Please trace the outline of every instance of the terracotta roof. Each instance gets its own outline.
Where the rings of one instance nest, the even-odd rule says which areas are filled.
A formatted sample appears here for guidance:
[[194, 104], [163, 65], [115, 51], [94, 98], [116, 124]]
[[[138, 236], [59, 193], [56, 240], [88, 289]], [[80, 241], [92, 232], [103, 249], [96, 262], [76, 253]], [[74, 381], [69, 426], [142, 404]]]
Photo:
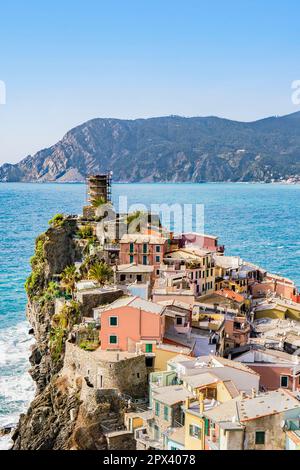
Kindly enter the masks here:
[[224, 288], [217, 291], [216, 290], [216, 294], [229, 299], [235, 301], [239, 303], [243, 303], [245, 300], [245, 298], [241, 295], [227, 288]]

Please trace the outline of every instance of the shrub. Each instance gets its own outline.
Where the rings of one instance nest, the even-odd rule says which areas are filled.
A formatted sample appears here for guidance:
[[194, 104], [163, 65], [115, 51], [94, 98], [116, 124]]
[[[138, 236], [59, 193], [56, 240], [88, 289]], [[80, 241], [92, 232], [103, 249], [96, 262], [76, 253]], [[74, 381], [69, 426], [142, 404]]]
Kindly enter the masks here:
[[54, 227], [55, 228], [62, 226], [64, 222], [64, 215], [62, 214], [56, 214], [53, 218], [48, 221], [49, 225]]
[[83, 226], [77, 233], [78, 237], [82, 239], [88, 239], [92, 237], [93, 237], [93, 228], [89, 225], [85, 226]]

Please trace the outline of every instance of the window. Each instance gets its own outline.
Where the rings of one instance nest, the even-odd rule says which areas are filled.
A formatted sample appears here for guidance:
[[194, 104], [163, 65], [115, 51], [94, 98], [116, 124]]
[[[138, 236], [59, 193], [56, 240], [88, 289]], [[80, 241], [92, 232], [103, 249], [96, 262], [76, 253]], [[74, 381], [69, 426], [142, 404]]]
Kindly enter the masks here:
[[143, 253], [147, 253], [148, 251], [148, 246], [145, 242], [143, 245]]
[[283, 388], [287, 388], [288, 386], [288, 376], [281, 376], [280, 379], [280, 386]]
[[178, 325], [182, 325], [183, 323], [183, 319], [181, 317], [177, 317], [176, 320], [176, 324]]
[[151, 357], [146, 356], [145, 359], [145, 363], [146, 367], [152, 368], [154, 363], [154, 359], [155, 358]]
[[147, 265], [148, 263], [147, 255], [146, 257], [144, 254], [143, 259], [143, 265]]
[[197, 439], [201, 439], [201, 428], [199, 426], [195, 425], [190, 425], [189, 428], [189, 435]]
[[169, 417], [169, 410], [168, 406], [164, 406], [164, 420], [168, 421]]
[[114, 316], [110, 317], [109, 320], [110, 326], [118, 326], [118, 317]]
[[132, 255], [130, 255], [130, 264], [134, 263], [134, 256]]
[[156, 256], [156, 262], [160, 262], [160, 256]]
[[134, 251], [134, 243], [130, 243], [130, 253], [133, 253]]
[[109, 343], [112, 344], [117, 344], [118, 342], [118, 337], [115, 335], [110, 335], [109, 338]]
[[156, 270], [156, 275], [159, 276], [160, 272], [160, 270]]
[[265, 432], [263, 431], [256, 431], [255, 436], [255, 444], [261, 445], [265, 444]]
[[124, 282], [126, 279], [126, 275], [122, 274], [121, 273], [120, 280], [122, 282]]
[[145, 347], [145, 352], [148, 353], [152, 353], [153, 347], [153, 345], [151, 344], [146, 344]]
[[160, 253], [160, 247], [161, 249], [160, 245], [157, 245], [156, 248], [156, 252], [159, 253]]
[[159, 402], [155, 402], [155, 415], [158, 416], [159, 416], [160, 412], [160, 406]]

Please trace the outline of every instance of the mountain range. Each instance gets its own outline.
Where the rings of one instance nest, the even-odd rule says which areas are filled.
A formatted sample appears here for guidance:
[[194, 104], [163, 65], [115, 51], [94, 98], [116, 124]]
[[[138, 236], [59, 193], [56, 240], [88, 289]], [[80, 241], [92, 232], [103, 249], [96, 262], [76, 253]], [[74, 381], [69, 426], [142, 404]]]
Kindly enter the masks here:
[[23, 159], [18, 164], [5, 164], [0, 167], [0, 182], [74, 182], [85, 181], [86, 175], [112, 171], [114, 181], [123, 182], [173, 182], [240, 181], [244, 182], [257, 181], [267, 182], [283, 180], [293, 177], [300, 180], [300, 112], [292, 114], [280, 117], [271, 117], [253, 122], [241, 122], [215, 117], [190, 117], [170, 116], [144, 119], [128, 120], [101, 118], [91, 120], [71, 130], [57, 143]]

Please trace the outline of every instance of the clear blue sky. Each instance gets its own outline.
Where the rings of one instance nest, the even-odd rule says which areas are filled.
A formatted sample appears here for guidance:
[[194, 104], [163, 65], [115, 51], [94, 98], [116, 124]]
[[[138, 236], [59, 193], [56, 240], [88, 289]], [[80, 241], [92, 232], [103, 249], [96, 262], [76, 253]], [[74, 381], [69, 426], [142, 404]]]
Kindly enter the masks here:
[[300, 78], [300, 36], [299, 32], [300, 2], [296, 0], [89, 0], [17, 1], [1, 2], [0, 17], [0, 79], [6, 83], [7, 105], [0, 105], [0, 162], [18, 161], [26, 155], [53, 144], [69, 129], [91, 118], [104, 117], [133, 118], [173, 114], [186, 115], [215, 115], [240, 120], [252, 120], [275, 114], [284, 114], [300, 110], [291, 101], [291, 82]]

